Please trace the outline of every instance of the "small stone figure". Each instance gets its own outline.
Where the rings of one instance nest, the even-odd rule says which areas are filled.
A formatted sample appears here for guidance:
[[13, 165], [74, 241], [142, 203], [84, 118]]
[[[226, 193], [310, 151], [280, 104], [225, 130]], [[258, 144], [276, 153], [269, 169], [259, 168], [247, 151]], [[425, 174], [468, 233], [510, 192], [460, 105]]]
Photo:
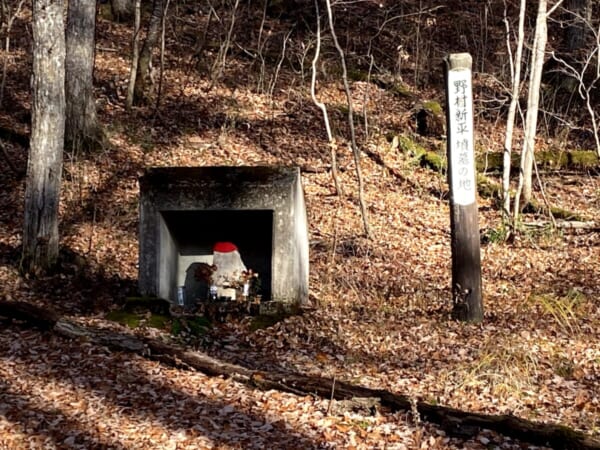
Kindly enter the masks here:
[[217, 287], [218, 291], [218, 297], [225, 297], [235, 301], [236, 297], [236, 285], [239, 284], [244, 272], [247, 270], [236, 245], [230, 242], [217, 242], [213, 248], [213, 264], [216, 268], [212, 278], [214, 283]]

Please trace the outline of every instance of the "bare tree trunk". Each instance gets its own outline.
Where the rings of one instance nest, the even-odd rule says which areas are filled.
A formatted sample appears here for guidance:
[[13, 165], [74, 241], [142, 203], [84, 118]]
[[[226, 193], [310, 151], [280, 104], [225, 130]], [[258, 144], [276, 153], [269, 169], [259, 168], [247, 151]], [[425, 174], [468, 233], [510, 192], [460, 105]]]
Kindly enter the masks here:
[[518, 191], [515, 200], [514, 216], [518, 218], [520, 197], [522, 197], [522, 205], [525, 206], [530, 202], [532, 195], [532, 183], [534, 152], [539, 106], [540, 91], [542, 72], [544, 61], [545, 50], [547, 39], [547, 0], [539, 0], [532, 56], [532, 66], [529, 80], [527, 108], [521, 162], [521, 166]]
[[135, 8], [134, 31], [132, 42], [132, 60], [130, 72], [130, 76], [126, 100], [126, 109], [130, 110], [133, 105], [134, 97], [134, 91], [136, 82], [136, 78], [139, 62], [139, 34], [141, 27], [141, 0], [135, 0]]
[[521, 199], [523, 207], [530, 203], [532, 195], [532, 183], [535, 140], [537, 129], [537, 119], [539, 108], [540, 90], [547, 38], [547, 17], [559, 7], [563, 0], [558, 0], [548, 12], [547, 0], [539, 0], [532, 54], [532, 66], [529, 80], [527, 112], [525, 121], [524, 138], [522, 150], [519, 183], [516, 194], [513, 214], [516, 221], [520, 212], [519, 203]]
[[567, 0], [565, 8], [569, 11], [568, 25], [566, 29], [567, 53], [571, 55], [581, 48], [583, 48], [591, 20], [592, 9], [590, 0]]
[[153, 84], [151, 68], [153, 51], [157, 44], [160, 36], [162, 19], [165, 0], [154, 0], [152, 12], [145, 41], [139, 56], [134, 92], [133, 104], [146, 104], [149, 100], [150, 94], [150, 90]]
[[352, 100], [348, 80], [346, 62], [344, 53], [336, 35], [334, 25], [331, 4], [330, 0], [326, 0], [326, 6], [328, 15], [330, 30], [335, 46], [340, 56], [342, 67], [342, 75], [348, 106], [348, 120], [351, 136], [351, 145], [356, 169], [358, 185], [358, 196], [365, 235], [370, 238], [370, 229], [366, 207], [364, 199], [364, 185], [360, 163], [360, 153], [356, 141], [353, 116]]
[[63, 11], [63, 0], [33, 0], [33, 65], [32, 88], [32, 120], [30, 150], [27, 171], [23, 240], [22, 269], [29, 272], [53, 268], [57, 260], [59, 239], [58, 220], [64, 137], [65, 113], [65, 41]]
[[315, 53], [312, 63], [311, 88], [311, 96], [315, 104], [322, 112], [330, 150], [331, 170], [337, 196], [344, 194], [339, 179], [337, 165], [337, 157], [336, 152], [337, 146], [331, 130], [328, 112], [325, 104], [317, 99], [316, 92], [316, 83], [317, 65], [321, 48], [321, 33], [319, 9], [318, 4], [318, 0], [315, 1], [317, 28], [317, 39]]
[[[12, 26], [15, 20], [19, 14], [25, 1], [26, 0], [20, 0], [13, 13], [9, 6], [3, 7], [3, 12], [6, 7], [6, 11], [5, 13], [6, 17], [5, 38], [5, 49], [4, 47], [5, 54], [4, 63], [2, 73], [2, 79], [0, 83], [0, 107], [2, 106], [4, 95], [7, 72], [9, 59], [10, 49], [10, 37]], [[4, 16], [3, 19], [4, 22]]]
[[[504, 148], [503, 163], [503, 216], [506, 220], [510, 218], [510, 179], [511, 161], [512, 143], [515, 119], [520, 89], [520, 84], [524, 38], [524, 24], [526, 9], [526, 0], [520, 0], [519, 18], [516, 53], [514, 59], [511, 59], [512, 91], [507, 120]], [[510, 31], [507, 19], [505, 17], [507, 28], [507, 47], [510, 55], [511, 50], [510, 37]]]
[[111, 0], [111, 9], [113, 17], [117, 22], [122, 22], [127, 21], [133, 17], [134, 13], [134, 0]]
[[[581, 38], [581, 42], [574, 43], [578, 38], [574, 40], [568, 39], [568, 46], [570, 51], [561, 57], [552, 52], [552, 56], [561, 66], [560, 74], [563, 79], [561, 86], [568, 86], [572, 93], [576, 91], [585, 103], [589, 115], [597, 153], [600, 158], [600, 130], [596, 119], [595, 100], [596, 85], [600, 78], [600, 29], [596, 30], [591, 20], [591, 7], [590, 2], [575, 0], [568, 3], [569, 15], [569, 21], [575, 21], [578, 30], [572, 32]], [[594, 45], [583, 45], [588, 35], [594, 35]], [[567, 32], [567, 38], [569, 38], [570, 32]]]
[[161, 24], [161, 31], [160, 54], [160, 61], [159, 76], [158, 85], [155, 108], [155, 118], [158, 113], [162, 94], [164, 73], [164, 65], [165, 47], [166, 25], [166, 21], [168, 9], [171, 0], [166, 0], [166, 3], [164, 7], [162, 19]]
[[96, 0], [69, 0], [66, 33], [65, 88], [66, 100], [65, 139], [66, 147], [73, 150], [92, 150], [104, 145], [104, 134], [98, 122], [93, 87], [93, 78], [95, 51], [95, 32]]
[[231, 18], [226, 36], [224, 42], [222, 42], [217, 56], [211, 70], [211, 79], [213, 83], [221, 77], [226, 64], [227, 55], [231, 46], [234, 28], [236, 23], [237, 13], [240, 2], [240, 0], [235, 0], [231, 14]]

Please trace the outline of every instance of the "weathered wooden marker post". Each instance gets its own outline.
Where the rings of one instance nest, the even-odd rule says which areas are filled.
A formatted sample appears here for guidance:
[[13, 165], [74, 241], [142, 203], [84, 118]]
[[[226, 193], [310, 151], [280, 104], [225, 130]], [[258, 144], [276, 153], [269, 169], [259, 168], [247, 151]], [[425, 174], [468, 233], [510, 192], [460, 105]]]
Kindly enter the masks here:
[[452, 274], [453, 317], [459, 320], [474, 322], [481, 322], [483, 317], [481, 278], [480, 244], [476, 195], [477, 188], [475, 172], [472, 91], [471, 78], [472, 56], [467, 53], [449, 54], [446, 59], [446, 96], [447, 130], [448, 174], [450, 193]]

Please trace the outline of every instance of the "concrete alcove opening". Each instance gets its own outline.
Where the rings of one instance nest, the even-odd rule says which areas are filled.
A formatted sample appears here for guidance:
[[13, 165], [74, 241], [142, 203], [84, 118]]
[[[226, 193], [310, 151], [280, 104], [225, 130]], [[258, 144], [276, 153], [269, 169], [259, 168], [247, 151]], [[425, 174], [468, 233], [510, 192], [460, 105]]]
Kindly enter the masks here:
[[172, 243], [163, 247], [162, 252], [171, 252], [172, 256], [160, 261], [159, 273], [170, 279], [164, 284], [165, 290], [160, 293], [160, 297], [169, 297], [168, 286], [184, 286], [184, 300], [186, 304], [192, 304], [198, 300], [205, 300], [208, 296], [208, 286], [194, 276], [198, 263], [213, 264], [213, 247], [216, 242], [226, 241], [236, 245], [246, 267], [259, 274], [261, 285], [260, 294], [265, 301], [271, 300], [271, 276], [273, 221], [273, 210], [193, 210], [189, 211], [160, 211], [162, 221], [160, 241]]
[[176, 304], [178, 287], [186, 286], [186, 303], [205, 298], [207, 286], [194, 279], [195, 268], [201, 263], [212, 264], [213, 246], [218, 242], [234, 243], [245, 267], [259, 273], [261, 288], [261, 311], [268, 312], [305, 304], [308, 300], [308, 228], [299, 168], [262, 166], [254, 167], [220, 167], [169, 167], [148, 169], [140, 179], [139, 282], [141, 295], [159, 296]]

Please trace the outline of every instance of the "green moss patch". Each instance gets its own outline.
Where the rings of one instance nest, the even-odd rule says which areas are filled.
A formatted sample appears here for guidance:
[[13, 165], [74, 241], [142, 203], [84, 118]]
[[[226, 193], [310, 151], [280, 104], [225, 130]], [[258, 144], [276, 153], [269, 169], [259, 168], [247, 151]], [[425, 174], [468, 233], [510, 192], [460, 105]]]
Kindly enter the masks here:
[[[478, 172], [501, 172], [503, 167], [503, 154], [498, 152], [486, 152], [480, 154], [476, 156], [476, 168]], [[520, 155], [512, 153], [511, 156], [511, 166], [514, 171], [514, 168], [518, 168], [520, 161]]]
[[594, 168], [599, 169], [600, 161], [599, 162], [598, 154], [594, 151], [572, 151], [568, 153], [570, 161], [570, 164], [576, 167], [590, 168]]
[[[440, 173], [445, 173], [447, 168], [447, 161], [443, 152], [428, 150], [406, 135], [398, 135], [393, 138], [397, 143], [400, 150], [416, 160], [421, 167], [425, 167]], [[499, 153], [488, 153], [478, 157], [476, 161], [477, 167], [477, 180], [478, 192], [481, 197], [499, 200], [502, 198], [502, 185], [493, 181], [481, 173], [485, 170], [492, 171], [502, 171], [503, 155]], [[541, 152], [535, 156], [540, 159], [539, 165], [547, 167], [555, 162], [573, 164], [577, 159], [582, 165], [595, 161], [597, 166], [597, 155], [582, 151], [575, 151], [569, 153], [563, 152], [559, 159], [554, 160], [549, 159], [551, 154], [557, 156], [557, 152]], [[575, 212], [557, 207], [551, 207], [550, 212], [555, 219], [575, 221], [584, 221], [588, 219]], [[548, 208], [533, 202], [523, 209], [523, 213], [543, 214], [548, 216]], [[513, 168], [518, 168], [520, 155], [512, 154]], [[593, 166], [585, 166], [588, 170]]]
[[125, 325], [133, 329], [142, 326], [146, 326], [158, 329], [167, 329], [172, 320], [170, 316], [166, 315], [150, 313], [143, 313], [145, 314], [136, 313], [124, 310], [116, 310], [110, 312], [106, 315], [106, 319]]
[[130, 328], [135, 328], [139, 327], [141, 318], [139, 314], [136, 314], [129, 312], [121, 310], [110, 311], [106, 316], [106, 319], [128, 326]]
[[[571, 151], [549, 150], [536, 152], [535, 157], [536, 163], [539, 168], [553, 170], [569, 169], [570, 170], [587, 170], [596, 171], [600, 170], [600, 165], [597, 154], [593, 151], [575, 150]], [[488, 152], [479, 154], [476, 158], [476, 162], [477, 170], [481, 172], [485, 171], [492, 172], [502, 172], [503, 168], [503, 154], [500, 152]], [[520, 165], [520, 153], [513, 152], [511, 155], [511, 172], [518, 173]]]
[[415, 160], [421, 167], [425, 167], [440, 173], [445, 173], [446, 169], [446, 158], [444, 153], [427, 149], [408, 136], [404, 135], [399, 135], [392, 138], [396, 140], [398, 148], [404, 153]]
[[369, 72], [364, 70], [358, 69], [349, 69], [347, 72], [348, 79], [352, 81], [363, 82], [367, 81], [369, 78]]
[[433, 114], [438, 116], [443, 114], [444, 112], [439, 102], [435, 101], [427, 101], [423, 103], [422, 108], [427, 111], [432, 113]]
[[421, 167], [425, 167], [440, 173], [446, 173], [446, 161], [445, 157], [435, 152], [431, 151], [427, 151], [420, 157], [420, 163]]
[[398, 147], [402, 152], [407, 154], [407, 155], [419, 158], [428, 151], [427, 150], [408, 136], [404, 135], [398, 135]]
[[400, 82], [396, 82], [391, 84], [388, 88], [389, 91], [394, 95], [398, 97], [408, 98], [412, 98], [414, 95], [411, 91], [409, 87]]
[[[587, 221], [588, 219], [580, 214], [576, 212], [561, 208], [557, 207], [551, 207], [550, 212], [554, 218], [559, 220], [574, 221]], [[545, 205], [541, 205], [535, 201], [531, 201], [522, 211], [524, 213], [548, 215], [548, 209]]]
[[477, 176], [477, 180], [478, 192], [480, 196], [484, 198], [502, 199], [502, 185], [494, 182], [489, 178], [483, 175], [478, 173]]
[[171, 322], [171, 318], [168, 316], [157, 314], [152, 314], [146, 320], [144, 324], [150, 327], [158, 329], [166, 329]]

